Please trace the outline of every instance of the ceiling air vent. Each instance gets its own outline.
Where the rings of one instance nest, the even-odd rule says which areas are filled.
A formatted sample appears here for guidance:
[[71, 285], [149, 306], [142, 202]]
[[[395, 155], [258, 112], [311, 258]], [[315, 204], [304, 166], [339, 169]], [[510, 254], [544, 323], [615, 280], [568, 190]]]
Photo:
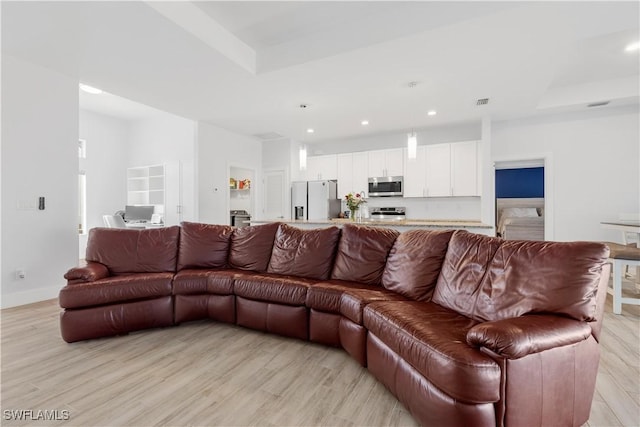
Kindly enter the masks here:
[[609, 105], [610, 101], [599, 101], [601, 102], [596, 102], [588, 104], [587, 107], [597, 107]]
[[482, 99], [478, 99], [476, 103], [477, 106], [484, 105], [488, 104], [489, 102], [489, 98], [480, 98]]
[[264, 133], [260, 133], [252, 135], [263, 140], [267, 140], [283, 138], [284, 136], [276, 132], [268, 132]]

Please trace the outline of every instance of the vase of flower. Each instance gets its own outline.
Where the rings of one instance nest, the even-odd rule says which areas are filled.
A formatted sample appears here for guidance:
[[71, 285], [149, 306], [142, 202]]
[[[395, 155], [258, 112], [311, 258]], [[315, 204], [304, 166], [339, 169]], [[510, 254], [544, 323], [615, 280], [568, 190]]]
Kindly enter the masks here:
[[346, 204], [350, 211], [350, 217], [351, 221], [357, 221], [358, 212], [361, 204], [366, 203], [366, 201], [363, 196], [359, 193], [355, 193], [349, 192], [345, 197]]
[[357, 208], [350, 208], [350, 220], [352, 221], [356, 221], [356, 214], [359, 209], [359, 208], [355, 207]]

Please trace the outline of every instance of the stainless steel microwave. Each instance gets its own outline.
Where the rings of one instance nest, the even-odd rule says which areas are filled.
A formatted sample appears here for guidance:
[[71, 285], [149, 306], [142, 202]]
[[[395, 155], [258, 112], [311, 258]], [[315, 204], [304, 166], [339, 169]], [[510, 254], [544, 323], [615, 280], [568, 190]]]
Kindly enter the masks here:
[[387, 177], [374, 177], [368, 179], [368, 197], [380, 197], [403, 196], [403, 176], [389, 176]]

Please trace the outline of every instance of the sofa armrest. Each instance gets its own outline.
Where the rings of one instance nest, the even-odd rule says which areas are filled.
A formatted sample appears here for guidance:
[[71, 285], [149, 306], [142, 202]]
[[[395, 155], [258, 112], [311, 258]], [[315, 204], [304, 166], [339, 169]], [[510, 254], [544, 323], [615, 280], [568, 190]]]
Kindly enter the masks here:
[[68, 271], [64, 276], [64, 278], [70, 281], [75, 280], [81, 280], [87, 282], [95, 281], [109, 276], [109, 271], [108, 267], [103, 264], [96, 262], [84, 262], [84, 264], [73, 268]]
[[528, 315], [520, 317], [482, 323], [471, 328], [468, 332], [466, 338], [468, 345], [485, 347], [500, 356], [510, 359], [518, 359], [530, 354], [536, 353], [553, 348], [573, 344], [587, 339], [591, 334], [589, 323], [554, 315]]

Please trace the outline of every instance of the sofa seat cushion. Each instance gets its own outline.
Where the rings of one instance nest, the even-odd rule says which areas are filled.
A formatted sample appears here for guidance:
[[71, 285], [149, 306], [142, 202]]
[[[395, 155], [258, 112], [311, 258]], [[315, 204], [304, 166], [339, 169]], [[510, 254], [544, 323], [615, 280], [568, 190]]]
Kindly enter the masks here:
[[315, 283], [308, 289], [306, 304], [309, 308], [320, 311], [329, 313], [340, 314], [341, 303], [343, 294], [347, 291], [352, 290], [370, 290], [375, 291], [382, 288], [357, 282], [338, 280], [330, 280], [321, 282]]
[[70, 284], [61, 289], [59, 296], [59, 303], [62, 308], [81, 308], [116, 303], [170, 296], [173, 273], [140, 273], [109, 277], [91, 282]]
[[304, 230], [281, 223], [276, 234], [268, 269], [268, 273], [274, 273], [323, 280], [327, 280], [330, 276], [335, 251], [340, 234], [340, 229], [336, 226], [325, 228]]
[[290, 276], [285, 276], [267, 273], [259, 274], [246, 274], [236, 277], [234, 283], [234, 295], [254, 300], [290, 305], [305, 305], [308, 288], [317, 281], [313, 280]]
[[363, 325], [363, 311], [368, 304], [376, 302], [391, 301], [410, 301], [408, 298], [378, 286], [363, 286], [346, 289], [341, 298], [340, 309], [340, 314], [356, 324]]
[[429, 381], [451, 397], [465, 402], [482, 403], [497, 402], [500, 398], [501, 376], [500, 367], [492, 358], [466, 343], [466, 334], [477, 322], [431, 302], [408, 302], [377, 302], [369, 304], [364, 311], [364, 324], [367, 329], [412, 366]]
[[177, 270], [181, 270], [189, 268], [222, 268], [228, 265], [228, 257], [233, 229], [231, 226], [186, 222], [182, 222], [181, 225]]
[[234, 279], [243, 273], [241, 270], [218, 270], [196, 269], [188, 269], [177, 272], [173, 282], [173, 295], [204, 294], [233, 295], [233, 290]]

